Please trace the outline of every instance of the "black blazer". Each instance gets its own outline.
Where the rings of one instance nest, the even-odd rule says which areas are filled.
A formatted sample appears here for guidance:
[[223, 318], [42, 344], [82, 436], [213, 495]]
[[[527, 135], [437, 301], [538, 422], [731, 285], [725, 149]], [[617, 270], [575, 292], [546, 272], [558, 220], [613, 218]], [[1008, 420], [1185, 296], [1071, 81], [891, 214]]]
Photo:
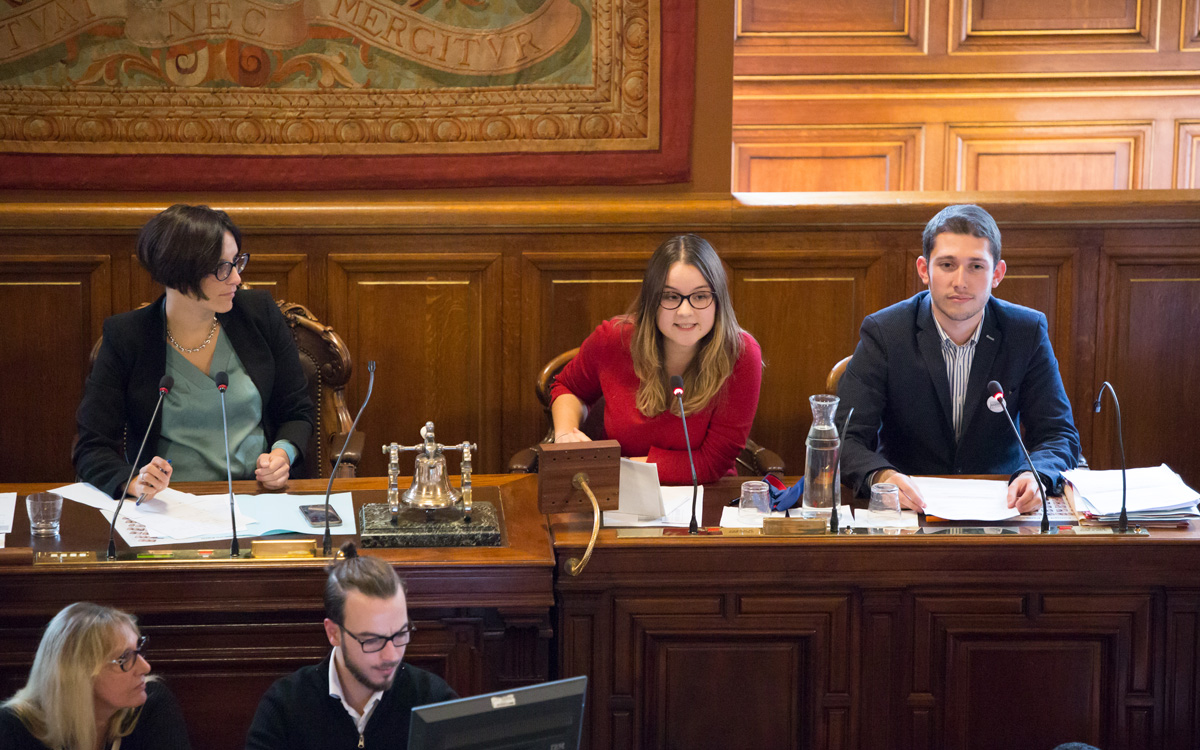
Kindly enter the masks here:
[[855, 411], [842, 448], [842, 480], [862, 496], [870, 492], [864, 483], [872, 472], [885, 468], [916, 475], [977, 474], [1015, 474], [1025, 469], [1025, 460], [1004, 415], [988, 410], [986, 386], [990, 380], [1000, 381], [1013, 416], [1022, 431], [1034, 463], [1049, 489], [1059, 483], [1062, 471], [1076, 467], [1081, 445], [1047, 331], [1046, 317], [1037, 311], [994, 298], [988, 301], [970, 373], [964, 405], [962, 439], [956, 440], [952, 420], [949, 381], [927, 290], [867, 317], [860, 328], [860, 341], [839, 385], [839, 427], [851, 406]]
[[[165, 295], [148, 306], [108, 318], [104, 324], [102, 345], [87, 381], [77, 414], [78, 438], [72, 454], [78, 478], [115, 497], [121, 493], [158, 398], [158, 386], [166, 367]], [[263, 402], [263, 425], [268, 445], [279, 439], [289, 440], [300, 452], [296, 464], [300, 463], [314, 426], [314, 410], [293, 337], [277, 305], [265, 291], [238, 290], [231, 311], [217, 315], [224, 333], [259, 391]], [[162, 420], [160, 411], [150, 432], [140, 463], [156, 455]]]

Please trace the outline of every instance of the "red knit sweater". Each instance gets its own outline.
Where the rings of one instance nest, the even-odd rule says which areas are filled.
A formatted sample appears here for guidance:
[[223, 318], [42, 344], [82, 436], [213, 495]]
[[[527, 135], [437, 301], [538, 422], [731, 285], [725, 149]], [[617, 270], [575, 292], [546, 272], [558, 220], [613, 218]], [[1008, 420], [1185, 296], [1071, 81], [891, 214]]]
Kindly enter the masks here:
[[[636, 396], [639, 380], [634, 370], [630, 346], [633, 326], [619, 319], [613, 319], [600, 324], [581, 346], [579, 353], [559, 374], [551, 392], [552, 400], [565, 393], [571, 393], [588, 406], [605, 397], [604, 426], [607, 437], [618, 440], [624, 457], [648, 456], [648, 462], [657, 464], [660, 482], [666, 485], [690, 485], [692, 480], [682, 426], [678, 417], [669, 411], [652, 418], [645, 417], [636, 409]], [[749, 333], [743, 335], [743, 351], [725, 385], [703, 410], [687, 415], [687, 426], [699, 482], [712, 482], [725, 475], [734, 473], [734, 462], [746, 442], [758, 404], [762, 371], [761, 348]]]

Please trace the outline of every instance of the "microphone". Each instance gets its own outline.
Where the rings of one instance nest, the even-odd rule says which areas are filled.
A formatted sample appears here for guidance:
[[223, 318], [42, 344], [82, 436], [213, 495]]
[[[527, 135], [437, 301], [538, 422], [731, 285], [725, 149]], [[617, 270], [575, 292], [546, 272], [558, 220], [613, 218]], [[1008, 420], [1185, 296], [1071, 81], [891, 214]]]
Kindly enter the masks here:
[[1029, 466], [1041, 495], [1043, 511], [1041, 525], [1041, 533], [1045, 534], [1049, 533], [1048, 504], [1045, 489], [1018, 430], [1007, 408], [1003, 388], [996, 380], [988, 382], [988, 391], [992, 394], [989, 398], [989, 409], [993, 400], [994, 400], [1006, 417], [1014, 433]]
[[330, 526], [330, 498], [333, 482], [345, 452], [356, 427], [372, 395], [376, 366], [376, 362], [373, 360], [368, 362], [369, 381], [367, 394], [346, 436], [332, 469], [325, 498], [325, 525], [323, 543], [323, 555], [329, 557], [332, 553]]
[[232, 537], [230, 554], [231, 558], [240, 558], [240, 553], [237, 535], [235, 503], [232, 485], [232, 481], [225, 399], [225, 393], [228, 387], [228, 374], [224, 371], [220, 371], [214, 377], [220, 395], [227, 470], [227, 477], [230, 502]]
[[1118, 533], [1128, 533], [1128, 521], [1126, 504], [1127, 488], [1126, 473], [1127, 469], [1119, 402], [1114, 387], [1106, 380], [1102, 385], [1094, 402], [1094, 412], [1098, 414], [1101, 410], [1101, 399], [1106, 388], [1111, 395], [1116, 410], [1119, 442], [1122, 462], [1122, 504], [1119, 519]]
[[116, 555], [115, 542], [115, 524], [123, 505], [149, 435], [162, 403], [164, 399], [173, 386], [173, 378], [169, 375], [164, 375], [160, 380], [158, 388], [159, 392], [159, 397], [136, 455], [124, 488], [110, 523], [110, 536], [107, 553], [107, 559], [114, 560]]
[[690, 442], [688, 435], [683, 401], [684, 387], [683, 379], [680, 375], [671, 376], [670, 383], [673, 395], [677, 398], [679, 403], [681, 420], [683, 427], [693, 482], [693, 493], [689, 534], [698, 534], [698, 526], [696, 514], [698, 483]]

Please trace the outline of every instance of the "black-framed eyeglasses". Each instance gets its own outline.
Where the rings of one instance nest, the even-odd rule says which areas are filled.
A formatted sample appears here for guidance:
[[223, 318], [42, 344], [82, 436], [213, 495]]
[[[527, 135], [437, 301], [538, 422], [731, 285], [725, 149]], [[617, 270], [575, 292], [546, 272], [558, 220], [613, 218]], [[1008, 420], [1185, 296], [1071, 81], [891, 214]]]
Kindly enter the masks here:
[[373, 653], [381, 651], [389, 640], [397, 648], [407, 645], [416, 629], [410, 622], [403, 628], [389, 636], [382, 636], [371, 634], [363, 636], [357, 635], [345, 628], [340, 622], [339, 627], [349, 636], [359, 643], [364, 653]]
[[117, 658], [109, 661], [110, 663], [115, 664], [124, 672], [129, 672], [133, 667], [136, 662], [138, 656], [144, 657], [144, 653], [149, 637], [145, 635], [141, 635], [137, 641], [137, 645], [135, 649], [125, 651]]
[[240, 275], [246, 267], [250, 257], [250, 253], [242, 253], [234, 258], [233, 261], [221, 261], [213, 272], [214, 276], [221, 281], [227, 280], [235, 268]]
[[686, 299], [692, 308], [698, 310], [707, 308], [713, 303], [715, 295], [710, 290], [694, 291], [686, 296], [675, 292], [662, 292], [660, 299], [660, 304], [662, 308], [670, 310], [678, 309]]

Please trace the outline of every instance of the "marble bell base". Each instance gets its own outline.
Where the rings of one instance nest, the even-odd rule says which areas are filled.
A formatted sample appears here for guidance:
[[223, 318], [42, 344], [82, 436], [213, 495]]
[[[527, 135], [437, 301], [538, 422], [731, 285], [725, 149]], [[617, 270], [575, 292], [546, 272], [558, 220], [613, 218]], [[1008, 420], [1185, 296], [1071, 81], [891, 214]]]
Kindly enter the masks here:
[[428, 511], [417, 509], [402, 509], [397, 518], [397, 523], [393, 523], [390, 508], [386, 503], [364, 504], [361, 509], [361, 526], [360, 545], [365, 548], [446, 547], [484, 547], [501, 545], [501, 535], [498, 516], [494, 504], [487, 502], [474, 502], [469, 523], [464, 521], [461, 512], [455, 509]]

